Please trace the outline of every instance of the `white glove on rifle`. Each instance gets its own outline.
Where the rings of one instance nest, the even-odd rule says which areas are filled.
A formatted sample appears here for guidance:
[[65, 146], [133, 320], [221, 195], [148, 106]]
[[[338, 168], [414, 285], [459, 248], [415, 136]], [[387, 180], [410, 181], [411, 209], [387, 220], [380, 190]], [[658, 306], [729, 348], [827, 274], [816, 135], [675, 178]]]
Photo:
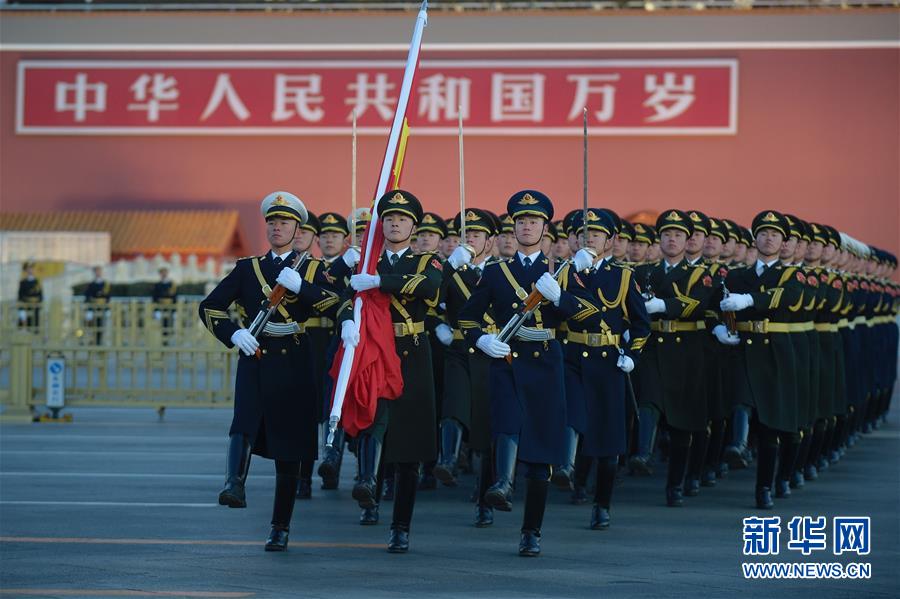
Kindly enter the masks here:
[[360, 274], [351, 275], [350, 284], [354, 290], [359, 292], [380, 287], [380, 275]]
[[353, 320], [348, 320], [343, 322], [341, 329], [341, 338], [346, 348], [355, 348], [358, 344], [360, 340], [359, 330], [356, 324]]
[[480, 350], [490, 357], [495, 358], [503, 358], [510, 354], [511, 350], [509, 345], [499, 340], [495, 334], [484, 334], [477, 340], [476, 345]]
[[302, 284], [302, 278], [298, 272], [288, 267], [284, 267], [281, 271], [275, 281], [293, 293], [298, 293]]
[[588, 269], [592, 267], [595, 256], [592, 251], [585, 248], [582, 248], [577, 251], [573, 258], [573, 263], [575, 270], [579, 272]]
[[558, 307], [561, 295], [561, 289], [557, 281], [550, 274], [545, 272], [538, 280], [535, 285], [536, 288], [542, 296]]
[[354, 247], [349, 247], [342, 256], [342, 259], [347, 266], [352, 269], [356, 266], [360, 258], [360, 254], [359, 250]]
[[471, 263], [472, 257], [472, 253], [462, 245], [459, 245], [451, 254], [448, 259], [448, 261], [455, 271], [465, 265]]
[[258, 341], [247, 329], [243, 328], [236, 331], [231, 337], [231, 342], [241, 350], [245, 355], [250, 356], [254, 355], [259, 346]]
[[85, 313], [85, 320], [91, 323], [94, 319], [94, 314], [93, 310], [88, 309]]
[[453, 333], [451, 327], [445, 324], [441, 323], [435, 327], [435, 334], [441, 343], [446, 346], [451, 346], [453, 339]]
[[161, 320], [162, 314], [160, 310], [155, 310], [153, 313], [153, 319], [159, 321], [157, 320]]
[[620, 355], [617, 361], [617, 367], [625, 373], [630, 373], [634, 369], [635, 365], [633, 360], [629, 356], [622, 354], [624, 355]]
[[725, 325], [719, 324], [712, 329], [712, 332], [719, 342], [725, 345], [732, 346], [740, 344], [740, 338], [738, 335], [729, 333]]
[[645, 302], [645, 307], [649, 315], [650, 314], [661, 313], [665, 311], [666, 307], [664, 300], [657, 298], [653, 298]]
[[752, 295], [748, 294], [736, 294], [732, 293], [720, 302], [720, 307], [722, 311], [732, 311], [736, 312], [753, 306], [754, 303]]

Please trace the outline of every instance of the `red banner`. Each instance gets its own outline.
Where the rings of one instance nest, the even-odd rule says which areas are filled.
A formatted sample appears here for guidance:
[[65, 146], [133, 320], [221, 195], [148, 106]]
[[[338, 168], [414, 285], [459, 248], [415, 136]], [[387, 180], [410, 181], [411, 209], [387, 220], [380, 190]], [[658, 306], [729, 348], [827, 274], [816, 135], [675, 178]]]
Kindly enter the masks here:
[[[130, 135], [213, 134], [222, 135], [348, 135], [353, 110], [357, 112], [360, 134], [387, 134], [403, 73], [403, 62], [347, 59], [337, 60], [23, 60], [18, 63], [17, 94], [17, 134]], [[737, 60], [729, 59], [575, 60], [486, 60], [422, 60], [408, 114], [416, 135], [456, 135], [458, 114], [461, 110], [468, 135], [582, 135], [582, 107], [588, 110], [590, 135], [725, 135], [737, 133]]]

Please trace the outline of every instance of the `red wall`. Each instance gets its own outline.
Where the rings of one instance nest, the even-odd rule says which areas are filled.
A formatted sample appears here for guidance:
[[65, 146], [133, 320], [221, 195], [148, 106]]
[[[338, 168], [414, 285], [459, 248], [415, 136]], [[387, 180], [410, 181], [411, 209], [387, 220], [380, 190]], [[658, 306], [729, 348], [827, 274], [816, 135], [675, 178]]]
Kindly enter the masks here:
[[[757, 211], [772, 207], [832, 225], [860, 239], [899, 253], [900, 143], [900, 52], [896, 49], [843, 49], [839, 50], [754, 50], [552, 53], [553, 57], [630, 58], [736, 57], [739, 61], [738, 135], [713, 137], [593, 137], [590, 146], [592, 204], [608, 206], [623, 214], [676, 207], [700, 210], [747, 224]], [[0, 211], [29, 211], [129, 207], [239, 207], [246, 216], [245, 226], [253, 248], [264, 240], [257, 210], [259, 199], [271, 190], [286, 189], [299, 195], [314, 211], [349, 211], [350, 144], [349, 137], [109, 137], [19, 136], [14, 133], [15, 66], [18, 58], [103, 58], [98, 54], [23, 53], [0, 51]], [[501, 212], [508, 196], [519, 188], [534, 187], [549, 193], [561, 214], [581, 203], [581, 139], [577, 137], [469, 137], [466, 141], [467, 202]], [[454, 137], [416, 137], [412, 131], [402, 185], [422, 198], [426, 208], [449, 216], [456, 213], [458, 199], [457, 142]], [[384, 148], [384, 138], [361, 137], [359, 149], [359, 197], [371, 193]], [[129, 58], [162, 58], [160, 54], [128, 53]], [[247, 58], [246, 54], [216, 54], [214, 58]], [[299, 54], [279, 54], [277, 58], [299, 58]]]

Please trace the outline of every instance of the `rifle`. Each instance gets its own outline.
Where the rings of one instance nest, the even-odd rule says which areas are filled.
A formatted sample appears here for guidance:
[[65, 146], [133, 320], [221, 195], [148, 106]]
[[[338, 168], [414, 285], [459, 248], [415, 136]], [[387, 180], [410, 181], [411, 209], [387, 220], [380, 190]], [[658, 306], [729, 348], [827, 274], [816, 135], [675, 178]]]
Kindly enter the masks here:
[[[268, 298], [263, 301], [263, 306], [248, 328], [249, 331], [257, 340], [264, 331], [266, 325], [274, 314], [282, 302], [287, 290], [284, 286], [278, 284], [271, 292]], [[309, 257], [309, 253], [305, 252], [297, 256], [291, 266], [291, 270], [298, 271]], [[257, 347], [256, 354], [257, 359], [261, 358], [261, 351]]]
[[[735, 335], [737, 330], [736, 327], [736, 316], [734, 311], [723, 312], [723, 317], [727, 330], [730, 335]], [[730, 296], [730, 292], [726, 286], [724, 278], [721, 282], [721, 286], [723, 293], [723, 297], [726, 298]]]

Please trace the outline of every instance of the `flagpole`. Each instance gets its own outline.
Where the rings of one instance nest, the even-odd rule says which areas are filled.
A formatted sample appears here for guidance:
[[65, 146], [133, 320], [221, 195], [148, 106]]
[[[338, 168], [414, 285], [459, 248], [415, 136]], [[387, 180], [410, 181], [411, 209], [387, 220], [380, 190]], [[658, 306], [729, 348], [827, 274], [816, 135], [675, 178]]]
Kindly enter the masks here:
[[466, 232], [465, 199], [465, 183], [464, 160], [463, 123], [462, 105], [458, 105], [458, 144], [459, 166], [459, 185], [460, 207], [460, 241], [463, 247], [467, 247]]
[[350, 224], [351, 246], [356, 246], [357, 241], [356, 232], [357, 189], [357, 115], [355, 109], [352, 115], [352, 164], [351, 187], [351, 203]]

